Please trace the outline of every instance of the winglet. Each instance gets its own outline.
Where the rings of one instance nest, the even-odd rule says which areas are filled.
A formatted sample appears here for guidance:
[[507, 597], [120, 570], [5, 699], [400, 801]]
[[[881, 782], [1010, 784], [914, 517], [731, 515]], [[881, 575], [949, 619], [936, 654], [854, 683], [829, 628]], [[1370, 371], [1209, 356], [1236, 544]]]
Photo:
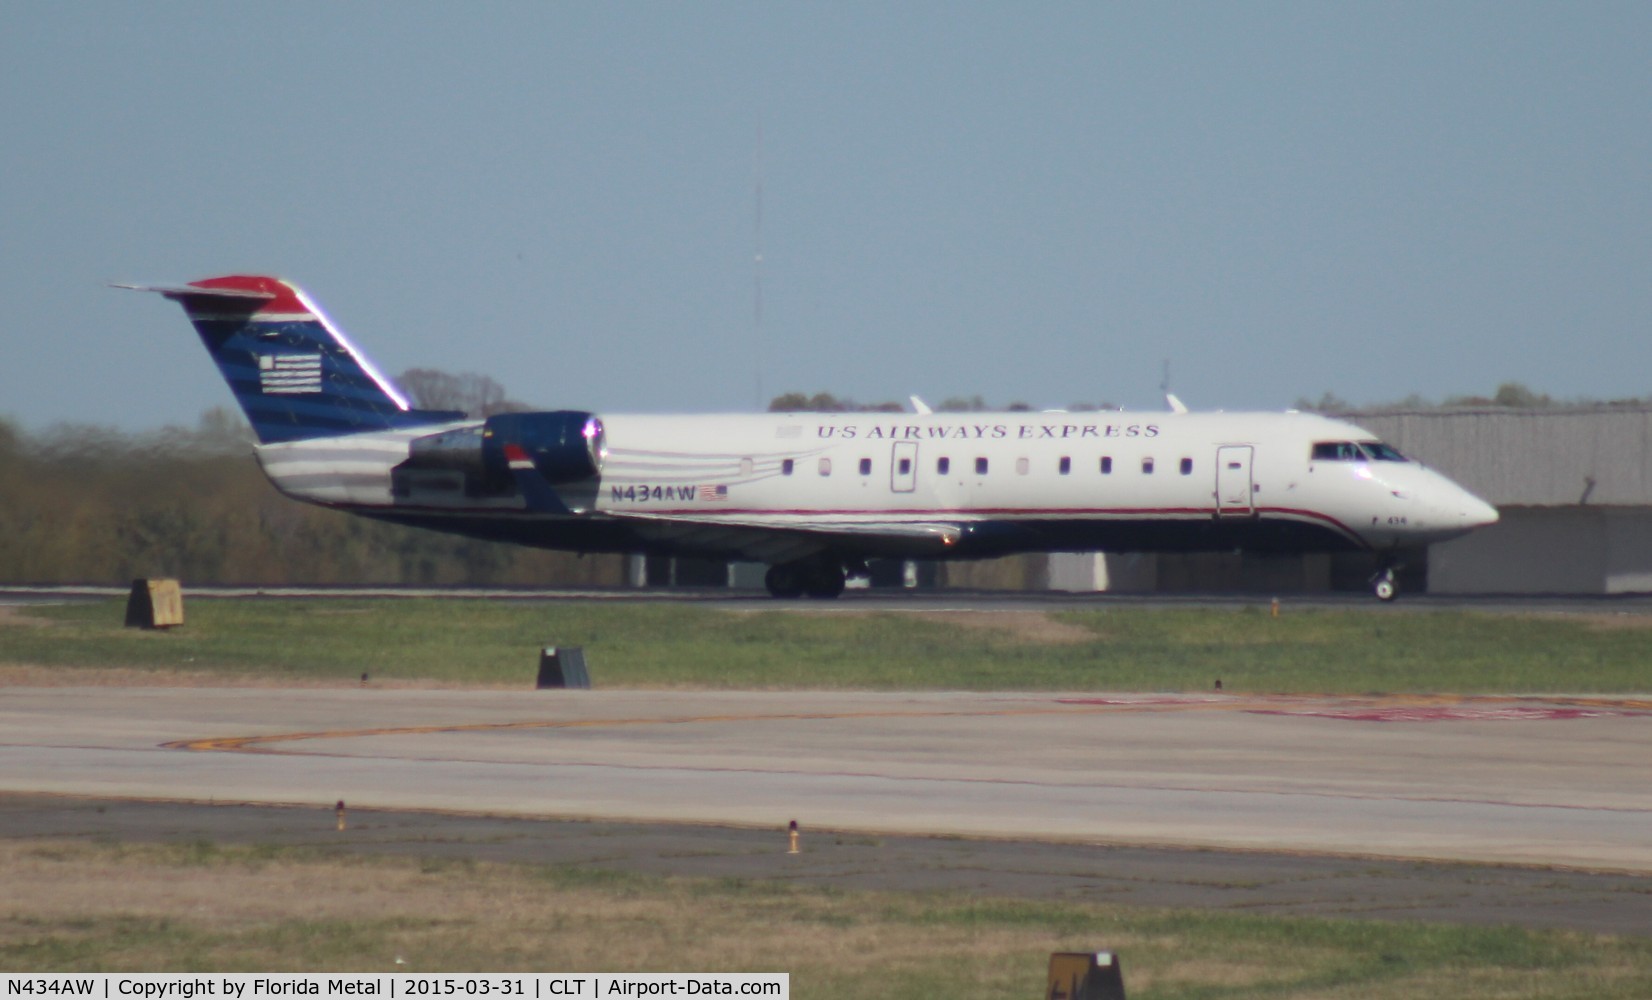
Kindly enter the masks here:
[[1178, 397], [1171, 393], [1166, 393], [1165, 398], [1166, 404], [1169, 410], [1173, 413], [1183, 414], [1189, 412], [1188, 408]]

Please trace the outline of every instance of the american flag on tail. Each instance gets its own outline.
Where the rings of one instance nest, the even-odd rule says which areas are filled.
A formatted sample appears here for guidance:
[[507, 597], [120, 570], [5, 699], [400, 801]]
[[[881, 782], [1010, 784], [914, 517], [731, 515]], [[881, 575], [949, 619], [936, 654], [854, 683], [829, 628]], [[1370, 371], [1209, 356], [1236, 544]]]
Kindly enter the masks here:
[[261, 355], [258, 359], [259, 364], [260, 386], [263, 393], [280, 395], [317, 393], [321, 392], [322, 360], [320, 354], [287, 354], [283, 355]]
[[728, 497], [728, 487], [724, 485], [709, 486], [703, 485], [698, 488], [697, 498], [702, 501], [726, 501]]

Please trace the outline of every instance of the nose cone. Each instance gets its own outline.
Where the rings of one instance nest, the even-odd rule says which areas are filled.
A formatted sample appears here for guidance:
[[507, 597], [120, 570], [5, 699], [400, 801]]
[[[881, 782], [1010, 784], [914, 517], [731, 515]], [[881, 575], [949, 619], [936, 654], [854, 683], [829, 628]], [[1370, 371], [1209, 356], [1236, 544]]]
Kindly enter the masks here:
[[1477, 497], [1465, 492], [1462, 499], [1460, 521], [1462, 527], [1470, 530], [1485, 527], [1496, 523], [1499, 519], [1499, 514], [1495, 507]]

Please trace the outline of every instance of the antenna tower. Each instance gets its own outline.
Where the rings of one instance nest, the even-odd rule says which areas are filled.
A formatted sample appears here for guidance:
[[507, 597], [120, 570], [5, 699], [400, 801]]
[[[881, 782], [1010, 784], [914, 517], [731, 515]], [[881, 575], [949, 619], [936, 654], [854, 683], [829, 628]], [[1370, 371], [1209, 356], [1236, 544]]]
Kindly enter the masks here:
[[753, 269], [754, 285], [753, 333], [755, 342], [754, 401], [757, 410], [762, 413], [766, 408], [764, 397], [764, 370], [766, 366], [766, 343], [763, 326], [763, 128], [759, 121], [754, 158], [754, 248]]

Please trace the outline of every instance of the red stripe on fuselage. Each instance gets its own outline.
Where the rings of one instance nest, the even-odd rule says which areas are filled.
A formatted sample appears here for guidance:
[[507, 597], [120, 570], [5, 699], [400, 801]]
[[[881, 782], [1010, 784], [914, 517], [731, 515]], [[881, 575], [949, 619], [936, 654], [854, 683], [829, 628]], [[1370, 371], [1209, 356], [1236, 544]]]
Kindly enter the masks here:
[[[962, 524], [995, 516], [1034, 521], [1046, 517], [1116, 519], [1167, 517], [1184, 521], [1215, 516], [1209, 508], [1122, 508], [1104, 509], [1082, 508], [1039, 509], [1014, 508], [902, 510], [872, 509], [770, 509], [709, 507], [598, 510], [568, 518], [575, 520], [597, 514], [624, 521], [628, 515], [701, 518], [708, 525], [738, 517], [791, 516], [808, 517], [879, 516], [893, 520], [910, 519], [953, 519]], [[503, 519], [527, 516], [543, 520], [546, 512], [503, 508], [477, 508], [399, 504], [392, 508], [354, 504], [321, 504], [326, 506], [372, 513], [388, 509], [433, 514], [469, 515]], [[1271, 515], [1317, 521], [1339, 532], [1364, 549], [1372, 547], [1361, 535], [1331, 515], [1307, 509], [1258, 507], [1256, 516]], [[831, 526], [777, 524], [769, 526], [746, 525], [737, 527], [766, 527], [776, 531], [831, 531]], [[1224, 514], [1221, 520], [1238, 522], [1241, 518]]]

